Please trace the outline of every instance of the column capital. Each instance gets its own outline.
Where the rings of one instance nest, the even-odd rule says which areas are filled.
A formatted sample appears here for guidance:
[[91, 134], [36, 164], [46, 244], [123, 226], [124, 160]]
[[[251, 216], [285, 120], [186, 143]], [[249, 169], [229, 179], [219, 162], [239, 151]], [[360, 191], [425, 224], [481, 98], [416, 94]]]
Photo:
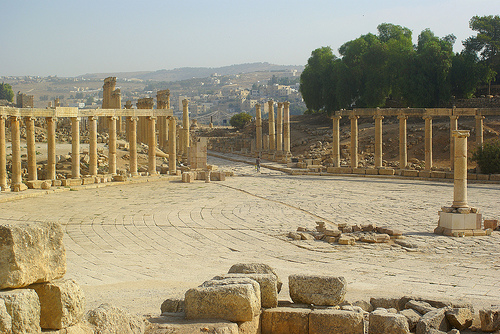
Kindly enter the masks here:
[[98, 120], [98, 116], [89, 116], [88, 119], [90, 121], [97, 121]]
[[110, 118], [108, 119], [114, 121], [118, 120], [118, 116], [108, 116]]
[[354, 119], [359, 119], [359, 116], [355, 115], [349, 115], [349, 119], [353, 120]]
[[36, 118], [37, 117], [31, 116], [26, 116], [24, 117], [25, 121], [34, 121]]
[[468, 130], [455, 130], [451, 132], [454, 137], [461, 138], [465, 138], [470, 136], [470, 131]]
[[289, 107], [290, 103], [289, 101], [284, 101], [286, 102], [283, 102], [284, 107], [287, 108]]
[[485, 119], [485, 116], [481, 115], [475, 115], [475, 119]]
[[45, 118], [47, 122], [57, 122], [58, 118], [56, 117], [50, 116]]
[[11, 115], [10, 117], [9, 115], [9, 119], [12, 121], [20, 121], [21, 117], [19, 116], [15, 116]]
[[377, 120], [375, 119], [384, 119], [384, 116], [380, 115], [374, 115], [373, 118], [373, 119]]
[[147, 119], [150, 120], [156, 120], [157, 117], [155, 116], [147, 116]]
[[334, 115], [330, 117], [332, 120], [339, 120], [343, 117], [339, 115], [338, 115]]
[[460, 117], [457, 115], [450, 115], [449, 118], [450, 116], [450, 120], [456, 120]]
[[277, 104], [278, 108], [283, 108], [283, 102], [278, 102]]
[[6, 115], [0, 115], [0, 119], [5, 120], [9, 117]]
[[406, 119], [404, 120], [408, 119], [408, 116], [403, 114], [401, 114], [396, 117], [401, 120], [402, 119]]
[[186, 99], [183, 99], [182, 101], [183, 107], [187, 107], [189, 103], [190, 102]]
[[81, 119], [81, 117], [71, 117], [71, 120], [80, 121]]
[[424, 120], [428, 120], [426, 119], [432, 120], [433, 117], [429, 115], [426, 115], [422, 117]]
[[[139, 117], [138, 116], [129, 116], [128, 115], [127, 120], [133, 122], [135, 121], [136, 123], [139, 119]], [[171, 116], [167, 117], [170, 118], [170, 117]]]
[[270, 104], [270, 106], [274, 105], [274, 101], [272, 99], [267, 102], [269, 106]]

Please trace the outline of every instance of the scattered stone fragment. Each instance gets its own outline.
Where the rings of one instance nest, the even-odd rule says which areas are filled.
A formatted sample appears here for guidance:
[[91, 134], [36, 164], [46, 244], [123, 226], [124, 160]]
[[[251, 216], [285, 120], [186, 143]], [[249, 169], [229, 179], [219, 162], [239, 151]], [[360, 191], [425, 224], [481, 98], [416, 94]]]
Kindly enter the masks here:
[[409, 332], [408, 320], [404, 315], [391, 313], [384, 309], [380, 308], [370, 313], [369, 318], [369, 327], [368, 334], [408, 334]]
[[436, 309], [437, 308], [432, 307], [429, 303], [422, 301], [410, 300], [405, 304], [405, 308], [414, 310], [421, 314], [425, 314]]
[[404, 309], [406, 310], [401, 310], [399, 313], [403, 315], [407, 318], [409, 327], [409, 330], [413, 332], [415, 329], [417, 324], [421, 317], [421, 314], [416, 311], [412, 309]]
[[463, 330], [468, 328], [472, 325], [473, 319], [473, 311], [469, 308], [453, 308], [445, 312], [447, 319], [451, 326], [459, 330]]
[[302, 232], [300, 232], [299, 235], [301, 236], [301, 240], [313, 240], [315, 239], [313, 235], [308, 233]]
[[234, 265], [229, 269], [228, 273], [233, 273], [254, 274], [252, 273], [259, 274], [274, 274], [277, 279], [278, 294], [281, 290], [282, 282], [280, 278], [273, 268], [266, 264], [262, 263], [239, 263]]
[[61, 225], [56, 223], [47, 223], [25, 223], [13, 225], [0, 225], [0, 256], [2, 260], [0, 263], [0, 289], [25, 287], [30, 284], [40, 282], [45, 282], [63, 277], [66, 271], [66, 254], [63, 242], [63, 231]]
[[364, 333], [364, 327], [363, 314], [355, 312], [331, 309], [324, 309], [322, 310], [318, 309], [311, 312], [309, 316], [309, 333], [322, 334], [360, 334]]
[[184, 300], [182, 299], [166, 299], [162, 304], [160, 308], [162, 314], [165, 313], [175, 313], [184, 312]]
[[338, 243], [341, 245], [354, 245], [355, 243], [355, 239], [352, 237], [343, 235], [338, 239]]
[[289, 232], [288, 235], [288, 237], [294, 240], [301, 240], [301, 235], [299, 233], [293, 232]]
[[445, 308], [441, 308], [429, 312], [422, 316], [417, 324], [416, 329], [416, 334], [426, 334], [432, 329], [434, 329], [446, 332], [450, 330], [451, 327], [446, 318], [445, 313], [447, 309]]
[[491, 308], [489, 309], [485, 309], [479, 310], [479, 314], [481, 323], [481, 331], [492, 332], [500, 329], [500, 308]]
[[344, 299], [346, 291], [347, 283], [344, 277], [324, 276], [294, 275], [289, 275], [289, 290], [291, 299], [296, 303], [332, 306], [335, 306], [341, 303]]
[[238, 325], [230, 321], [217, 319], [189, 320], [178, 316], [169, 315], [152, 318], [149, 318], [144, 334], [183, 334], [202, 333], [225, 334], [239, 334]]
[[387, 309], [394, 308], [399, 309], [399, 299], [397, 298], [381, 298], [383, 297], [377, 298], [374, 297], [370, 298], [370, 303], [373, 307], [373, 309], [382, 308]]
[[6, 309], [12, 320], [12, 333], [25, 333], [36, 334], [41, 333], [40, 320], [40, 305], [38, 297], [35, 291], [31, 289], [17, 289], [11, 290], [0, 291], [0, 299], [3, 299]]
[[[90, 325], [93, 326], [94, 333], [109, 333], [132, 334], [143, 334], [145, 330], [145, 322], [140, 316], [131, 315], [124, 311], [108, 304], [102, 304], [97, 308], [88, 312], [86, 318]], [[112, 332], [108, 331], [112, 328]]]
[[369, 312], [373, 311], [373, 307], [369, 302], [362, 300], [361, 301], [357, 301], [351, 304], [354, 306], [357, 306], [362, 308], [364, 311]]

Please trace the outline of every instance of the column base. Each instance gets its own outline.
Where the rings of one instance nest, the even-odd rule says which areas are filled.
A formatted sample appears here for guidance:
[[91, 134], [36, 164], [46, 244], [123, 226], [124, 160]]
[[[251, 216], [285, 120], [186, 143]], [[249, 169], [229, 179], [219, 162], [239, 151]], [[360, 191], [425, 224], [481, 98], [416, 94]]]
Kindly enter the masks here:
[[18, 183], [20, 184], [15, 184], [11, 185], [11, 190], [14, 192], [18, 192], [23, 191], [28, 189], [28, 187], [23, 183]]
[[11, 188], [7, 186], [2, 186], [0, 189], [1, 192], [10, 192], [11, 190]]
[[482, 230], [482, 214], [480, 214], [476, 208], [463, 208], [443, 207], [441, 211], [438, 212], [439, 217], [438, 226], [434, 231], [434, 233], [448, 236], [473, 236], [486, 235], [486, 231]]

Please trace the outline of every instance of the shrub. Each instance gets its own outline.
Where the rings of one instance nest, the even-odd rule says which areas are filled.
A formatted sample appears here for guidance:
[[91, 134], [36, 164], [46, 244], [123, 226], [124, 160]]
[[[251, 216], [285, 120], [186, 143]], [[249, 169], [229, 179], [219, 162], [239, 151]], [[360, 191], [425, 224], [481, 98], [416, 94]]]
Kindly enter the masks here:
[[252, 117], [251, 115], [245, 112], [241, 113], [239, 113], [231, 117], [230, 121], [230, 125], [238, 129], [242, 129], [247, 123], [251, 121]]
[[495, 141], [484, 143], [482, 148], [480, 147], [473, 151], [473, 154], [471, 160], [476, 161], [480, 169], [481, 173], [488, 174], [496, 174], [500, 173], [500, 140], [495, 140]]

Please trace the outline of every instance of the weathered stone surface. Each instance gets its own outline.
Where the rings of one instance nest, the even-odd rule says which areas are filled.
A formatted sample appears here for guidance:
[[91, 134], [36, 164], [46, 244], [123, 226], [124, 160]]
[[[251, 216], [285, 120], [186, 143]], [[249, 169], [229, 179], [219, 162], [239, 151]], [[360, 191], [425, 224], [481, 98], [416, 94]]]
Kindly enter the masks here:
[[373, 307], [373, 309], [382, 308], [386, 309], [395, 308], [400, 311], [399, 300], [400, 299], [394, 298], [372, 298], [374, 297], [370, 298], [370, 303]]
[[0, 225], [0, 289], [24, 287], [33, 283], [44, 282], [63, 277], [66, 271], [66, 255], [63, 243], [63, 231], [60, 224], [54, 223], [35, 223], [29, 224], [23, 223], [14, 225]]
[[315, 239], [313, 235], [309, 233], [304, 232], [300, 232], [299, 235], [301, 236], [301, 240], [313, 240]]
[[432, 307], [428, 302], [422, 301], [410, 300], [405, 304], [405, 308], [409, 309], [413, 309], [421, 314], [425, 314], [436, 309], [437, 308]]
[[228, 278], [237, 278], [246, 277], [255, 280], [260, 286], [261, 303], [262, 307], [268, 308], [272, 308], [278, 306], [277, 277], [273, 274], [245, 274], [234, 273], [230, 274], [227, 274], [214, 277], [213, 279], [218, 280]]
[[435, 329], [446, 332], [450, 330], [451, 328], [446, 318], [445, 313], [448, 310], [445, 308], [440, 308], [429, 312], [422, 316], [417, 324], [416, 329], [416, 334], [427, 334], [431, 329]]
[[44, 330], [43, 333], [46, 334], [94, 334], [93, 330], [89, 324], [85, 322], [86, 323], [79, 323], [75, 325], [63, 329], [57, 330]]
[[260, 314], [256, 316], [250, 321], [240, 322], [236, 323], [238, 324], [238, 333], [241, 334], [261, 334], [261, 314]]
[[108, 304], [102, 304], [97, 308], [88, 312], [86, 318], [90, 325], [93, 327], [94, 333], [105, 334], [143, 334], [145, 330], [145, 322], [140, 316], [131, 315], [124, 311]]
[[85, 308], [85, 300], [83, 291], [75, 281], [71, 280], [56, 280], [49, 283], [39, 283], [31, 285], [30, 288], [34, 289], [38, 295], [41, 309], [40, 320], [41, 327], [45, 329], [60, 329], [74, 325], [81, 321], [83, 317]]
[[369, 312], [373, 311], [373, 306], [368, 302], [364, 300], [359, 300], [361, 301], [356, 301], [351, 305], [361, 307], [364, 311]]
[[312, 311], [307, 308], [283, 307], [279, 307], [277, 308], [267, 309], [262, 312], [262, 334], [309, 334], [309, 315]]
[[12, 319], [10, 315], [7, 311], [4, 300], [0, 298], [0, 333], [11, 334], [12, 332]]
[[[144, 334], [186, 334], [201, 333], [234, 334], [238, 334], [238, 324], [225, 320], [211, 319], [197, 320], [188, 320], [183, 317], [185, 316], [174, 316], [170, 315], [168, 316], [162, 316], [148, 319]], [[180, 313], [178, 314], [182, 315], [184, 314]]]
[[322, 334], [364, 334], [364, 328], [363, 315], [360, 313], [341, 310], [325, 309], [323, 310], [315, 310], [310, 313], [309, 318], [309, 333]]
[[18, 289], [14, 290], [10, 290], [0, 291], [0, 297], [5, 303], [6, 309], [12, 320], [12, 332], [15, 334], [34, 334], [41, 333], [40, 322], [40, 305], [38, 297], [35, 291], [30, 289]]
[[160, 308], [162, 314], [166, 312], [169, 313], [175, 313], [184, 312], [184, 300], [182, 299], [166, 299], [162, 304]]
[[485, 309], [479, 310], [479, 314], [481, 323], [481, 330], [483, 331], [492, 332], [500, 329], [500, 308], [492, 308], [488, 309]]
[[209, 281], [205, 282], [199, 287], [188, 290], [185, 294], [185, 305], [186, 317], [189, 319], [201, 319], [205, 318], [210, 319], [214, 318], [232, 321], [251, 321], [255, 316], [259, 314], [261, 305], [259, 284], [253, 280], [242, 278], [240, 279], [228, 279]]
[[407, 318], [408, 322], [409, 329], [410, 331], [414, 331], [419, 320], [420, 320], [421, 316], [421, 314], [416, 311], [412, 309], [404, 309], [406, 310], [401, 310], [399, 313], [403, 315]]
[[355, 238], [348, 236], [343, 235], [338, 239], [338, 243], [341, 245], [354, 245], [355, 243]]
[[473, 311], [469, 308], [453, 308], [445, 312], [446, 317], [451, 326], [459, 330], [463, 330], [468, 328], [472, 325], [473, 319]]
[[289, 290], [291, 299], [296, 303], [312, 304], [317, 305], [335, 306], [341, 303], [344, 299], [346, 291], [347, 283], [344, 277], [324, 276], [294, 275], [289, 275]]
[[[436, 300], [418, 297], [410, 296], [405, 296], [400, 299], [399, 304], [399, 309], [401, 310], [405, 308], [406, 303], [410, 301], [411, 300], [419, 301], [423, 301], [431, 305], [431, 306], [435, 308], [454, 307], [452, 306], [459, 307], [463, 307], [460, 305], [461, 306], [453, 304], [451, 301], [440, 300]], [[421, 246], [415, 245], [403, 245], [406, 243], [403, 241], [397, 240], [396, 243], [400, 244], [405, 247], [413, 248], [417, 248]]]
[[388, 313], [386, 309], [378, 309], [369, 314], [369, 334], [407, 334], [410, 332], [407, 318], [401, 314]]
[[289, 232], [288, 235], [288, 237], [294, 240], [301, 240], [301, 237], [299, 233], [295, 232]]
[[239, 263], [234, 265], [229, 269], [228, 273], [234, 273], [253, 274], [251, 273], [260, 274], [274, 274], [277, 279], [277, 284], [278, 294], [281, 290], [282, 282], [280, 278], [273, 268], [266, 264], [262, 263]]

